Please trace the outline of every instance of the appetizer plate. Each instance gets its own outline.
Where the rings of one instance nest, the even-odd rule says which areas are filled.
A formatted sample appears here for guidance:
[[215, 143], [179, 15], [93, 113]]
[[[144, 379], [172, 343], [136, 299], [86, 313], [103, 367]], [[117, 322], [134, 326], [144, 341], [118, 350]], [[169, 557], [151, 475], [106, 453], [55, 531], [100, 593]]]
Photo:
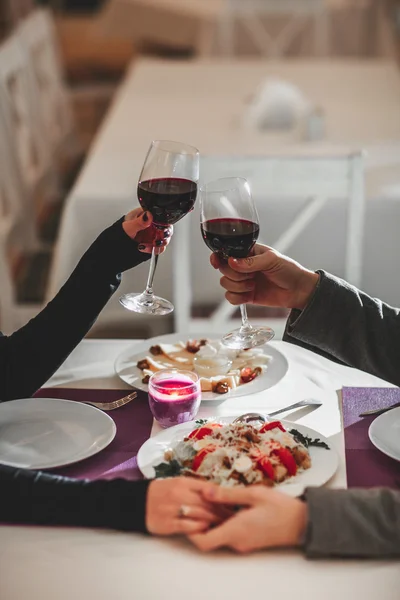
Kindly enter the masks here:
[[369, 437], [373, 445], [386, 455], [400, 462], [400, 407], [389, 410], [377, 417], [371, 424], [369, 428]]
[[[149, 339], [134, 346], [127, 349], [118, 356], [115, 362], [115, 372], [124, 382], [133, 387], [148, 392], [148, 385], [142, 383], [142, 371], [136, 367], [138, 361], [144, 359], [149, 353], [150, 347], [161, 344], [172, 344], [196, 338], [195, 334], [179, 334], [175, 333]], [[211, 392], [202, 392], [202, 401], [221, 400], [248, 395], [266, 390], [277, 384], [285, 375], [288, 369], [288, 363], [286, 357], [278, 350], [273, 346], [268, 343], [265, 347], [265, 354], [268, 354], [272, 359], [267, 368], [263, 373], [251, 382], [241, 385], [225, 394], [219, 394]], [[212, 340], [218, 340], [223, 336], [215, 333], [206, 333], [196, 336], [199, 338], [204, 338]]]
[[68, 400], [45, 398], [27, 398], [0, 404], [0, 463], [18, 468], [39, 469], [47, 469], [68, 465], [92, 456], [108, 446], [115, 436], [116, 428], [114, 421], [102, 411], [88, 405]]
[[[274, 489], [281, 491], [293, 497], [301, 496], [306, 488], [310, 486], [319, 487], [328, 482], [336, 472], [338, 465], [338, 455], [331, 445], [329, 440], [315, 430], [296, 423], [282, 420], [282, 423], [286, 429], [295, 429], [303, 435], [314, 439], [318, 438], [329, 446], [329, 450], [318, 447], [309, 447], [312, 464], [311, 468], [280, 484], [276, 485]], [[151, 479], [155, 477], [154, 466], [164, 462], [164, 452], [175, 445], [189, 434], [196, 426], [196, 421], [181, 424], [162, 431], [146, 441], [141, 447], [137, 456], [138, 467], [146, 478]], [[223, 424], [229, 424], [237, 417], [233, 416], [211, 418], [207, 421], [214, 420]]]

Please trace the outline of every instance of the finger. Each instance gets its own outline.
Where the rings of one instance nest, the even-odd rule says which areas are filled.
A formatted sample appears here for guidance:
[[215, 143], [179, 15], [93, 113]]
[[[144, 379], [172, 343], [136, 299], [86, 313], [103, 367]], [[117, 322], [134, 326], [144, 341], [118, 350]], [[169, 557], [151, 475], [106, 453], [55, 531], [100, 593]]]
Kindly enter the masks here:
[[153, 223], [153, 218], [150, 212], [146, 211], [146, 212], [136, 216], [132, 219], [127, 220], [127, 217], [122, 225], [124, 230], [127, 235], [133, 239], [137, 234], [138, 232], [148, 228]]
[[174, 523], [174, 530], [178, 533], [189, 535], [197, 534], [205, 532], [209, 529], [209, 523], [204, 521], [196, 521], [188, 519], [177, 519]]
[[239, 487], [231, 488], [225, 488], [221, 486], [213, 486], [203, 490], [202, 495], [207, 502], [227, 505], [231, 504], [235, 505], [246, 506], [254, 505], [259, 500], [259, 491], [255, 488], [243, 488]]
[[222, 264], [222, 262], [219, 256], [215, 253], [212, 253], [210, 257], [210, 262], [212, 266], [216, 269], [219, 269]]
[[184, 519], [188, 520], [204, 522], [205, 523], [212, 524], [221, 523], [222, 517], [217, 511], [213, 511], [212, 508], [209, 509], [201, 507], [191, 506], [188, 512], [187, 517], [184, 517]]
[[223, 276], [224, 276], [234, 281], [245, 281], [250, 279], [250, 280], [254, 278], [254, 274], [252, 273], [240, 273], [232, 269], [228, 264], [229, 263], [223, 263], [219, 268], [219, 270]]
[[163, 244], [162, 246], [157, 247], [150, 244], [141, 244], [138, 246], [138, 250], [143, 253], [147, 254], [151, 254], [154, 248], [154, 250], [156, 255], [162, 254], [165, 250], [167, 244]]
[[233, 292], [226, 292], [225, 297], [232, 305], [237, 306], [241, 305], [242, 304], [249, 304], [253, 303], [253, 292], [249, 292], [241, 294], [231, 293]]
[[235, 271], [242, 273], [252, 273], [260, 271], [273, 271], [280, 267], [281, 257], [273, 250], [267, 247], [260, 246], [263, 251], [259, 254], [242, 259], [238, 259], [230, 258], [228, 262], [230, 267]]
[[128, 221], [141, 216], [144, 212], [142, 208], [140, 207], [138, 207], [131, 211], [126, 215], [124, 220], [127, 221]]
[[220, 279], [220, 285], [225, 289], [230, 292], [242, 294], [248, 292], [254, 291], [255, 283], [254, 279], [246, 279], [242, 281], [234, 281], [225, 276]]
[[202, 551], [207, 552], [223, 547], [230, 546], [235, 539], [236, 524], [234, 518], [213, 529], [207, 530], [203, 532], [188, 536], [194, 545]]

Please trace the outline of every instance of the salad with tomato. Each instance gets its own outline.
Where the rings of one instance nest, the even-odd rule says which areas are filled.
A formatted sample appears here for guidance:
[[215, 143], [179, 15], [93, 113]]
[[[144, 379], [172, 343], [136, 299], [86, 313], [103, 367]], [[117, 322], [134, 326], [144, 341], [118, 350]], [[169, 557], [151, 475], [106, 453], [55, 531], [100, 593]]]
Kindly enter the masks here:
[[157, 477], [180, 475], [198, 478], [226, 486], [262, 484], [268, 486], [273, 486], [294, 477], [300, 472], [311, 468], [311, 458], [307, 447], [291, 432], [287, 431], [280, 421], [264, 423], [261, 427], [241, 423], [224, 425], [217, 422], [202, 422], [187, 437], [165, 452], [165, 462], [155, 468]]

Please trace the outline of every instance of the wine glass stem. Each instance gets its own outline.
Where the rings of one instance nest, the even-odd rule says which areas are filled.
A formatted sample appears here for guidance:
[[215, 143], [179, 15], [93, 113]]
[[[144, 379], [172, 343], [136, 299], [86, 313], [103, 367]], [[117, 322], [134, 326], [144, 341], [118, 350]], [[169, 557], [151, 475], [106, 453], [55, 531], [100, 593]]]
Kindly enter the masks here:
[[159, 255], [155, 253], [155, 248], [153, 247], [151, 258], [150, 262], [149, 271], [146, 287], [144, 294], [152, 301], [154, 295], [153, 292], [153, 282], [158, 260]]
[[242, 320], [242, 325], [240, 329], [240, 333], [245, 333], [249, 332], [252, 328], [248, 319], [246, 304], [241, 304], [240, 307], [241, 314]]

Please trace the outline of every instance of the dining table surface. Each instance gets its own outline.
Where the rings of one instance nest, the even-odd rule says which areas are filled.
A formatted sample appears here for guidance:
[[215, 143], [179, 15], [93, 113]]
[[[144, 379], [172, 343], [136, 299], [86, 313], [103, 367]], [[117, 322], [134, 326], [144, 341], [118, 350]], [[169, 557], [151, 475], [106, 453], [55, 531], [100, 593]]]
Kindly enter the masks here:
[[[299, 549], [263, 551], [248, 555], [237, 555], [227, 550], [203, 555], [183, 538], [159, 538], [138, 534], [74, 528], [4, 525], [0, 527], [0, 600], [68, 600], [75, 598], [126, 600], [177, 600], [213, 598], [236, 600], [276, 595], [282, 600], [336, 599], [347, 600], [399, 600], [400, 572], [398, 561], [341, 560], [307, 560]], [[321, 400], [322, 406], [296, 410], [285, 416], [290, 420], [311, 427], [327, 437], [339, 456], [339, 468], [327, 486], [335, 488], [346, 488], [345, 453], [340, 404], [340, 392], [343, 387], [391, 387], [388, 383], [364, 372], [346, 367], [297, 346], [279, 341], [271, 344], [286, 357], [289, 366], [286, 375], [273, 387], [265, 391], [216, 403], [202, 403], [198, 417], [238, 415], [253, 410], [266, 412], [309, 398]], [[115, 373], [114, 364], [119, 355], [140, 341], [89, 339], [81, 342], [47, 385], [54, 388], [129, 389]], [[153, 425], [151, 436], [159, 431], [158, 425]]]

